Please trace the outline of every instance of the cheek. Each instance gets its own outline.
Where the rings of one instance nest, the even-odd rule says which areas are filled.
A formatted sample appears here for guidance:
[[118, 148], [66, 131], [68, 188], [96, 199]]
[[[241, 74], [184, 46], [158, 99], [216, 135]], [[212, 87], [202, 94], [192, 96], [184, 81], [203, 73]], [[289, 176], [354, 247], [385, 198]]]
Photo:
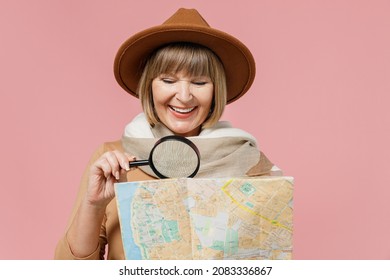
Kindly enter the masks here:
[[157, 88], [158, 87], [152, 87], [152, 93], [153, 103], [155, 107], [159, 106], [162, 102], [162, 96], [159, 92]]
[[153, 82], [152, 85], [151, 89], [152, 93], [151, 95], [153, 99], [153, 103], [155, 103], [158, 98], [158, 94], [157, 96], [156, 91], [157, 93], [156, 89], [155, 82]]
[[207, 92], [207, 94], [203, 95], [201, 101], [202, 105], [206, 107], [211, 107], [211, 105], [213, 101], [214, 97], [214, 93], [212, 89], [211, 91]]
[[153, 103], [155, 107], [159, 106], [163, 106], [169, 102], [173, 95], [171, 90], [168, 88], [163, 86], [157, 82], [152, 84], [152, 91]]

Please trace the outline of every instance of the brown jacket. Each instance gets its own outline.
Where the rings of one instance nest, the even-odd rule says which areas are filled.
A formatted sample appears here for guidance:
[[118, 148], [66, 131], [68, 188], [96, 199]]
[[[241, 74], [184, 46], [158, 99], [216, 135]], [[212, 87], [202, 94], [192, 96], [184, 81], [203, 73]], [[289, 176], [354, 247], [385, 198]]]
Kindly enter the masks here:
[[[83, 259], [90, 260], [107, 258], [108, 259], [125, 259], [123, 248], [120, 228], [116, 203], [114, 198], [107, 206], [104, 218], [101, 226], [100, 237], [100, 243], [96, 250]], [[118, 150], [123, 151], [120, 139], [119, 141], [103, 143], [92, 157], [83, 175], [75, 204], [73, 208], [71, 216], [68, 222], [67, 230], [71, 223], [83, 198], [87, 189], [88, 177], [88, 172], [91, 164], [94, 162], [104, 153], [111, 150]], [[247, 172], [247, 176], [254, 176], [271, 175], [271, 169], [273, 165], [266, 157], [263, 153], [261, 153], [259, 162]], [[67, 240], [66, 230], [64, 235], [58, 242], [55, 252], [55, 259], [81, 259], [74, 256]], [[121, 178], [121, 181], [142, 181], [155, 179], [137, 168], [137, 169], [127, 173], [126, 178]], [[106, 253], [106, 247], [108, 247], [107, 254]]]

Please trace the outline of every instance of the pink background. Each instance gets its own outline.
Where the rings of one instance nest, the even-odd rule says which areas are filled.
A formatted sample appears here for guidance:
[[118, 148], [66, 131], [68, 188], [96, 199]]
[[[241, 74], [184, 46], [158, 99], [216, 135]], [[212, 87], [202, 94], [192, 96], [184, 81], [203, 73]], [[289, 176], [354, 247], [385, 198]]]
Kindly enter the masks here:
[[390, 259], [390, 181], [389, 170], [390, 148], [390, 1], [310, 1], [226, 1], [132, 1], [60, 0], [12, 1], [1, 0], [0, 12], [1, 136], [1, 200], [0, 259], [51, 259], [57, 240], [61, 237], [76, 194], [81, 174], [91, 154], [100, 143], [119, 138], [126, 123], [141, 110], [137, 99], [131, 98], [117, 85], [112, 72], [113, 58], [121, 43], [133, 33], [162, 22], [181, 6], [197, 8], [212, 26], [237, 36], [251, 49], [257, 62], [258, 74], [250, 92], [237, 102], [227, 107], [224, 118], [257, 136], [262, 150], [287, 174], [295, 177], [294, 259]]

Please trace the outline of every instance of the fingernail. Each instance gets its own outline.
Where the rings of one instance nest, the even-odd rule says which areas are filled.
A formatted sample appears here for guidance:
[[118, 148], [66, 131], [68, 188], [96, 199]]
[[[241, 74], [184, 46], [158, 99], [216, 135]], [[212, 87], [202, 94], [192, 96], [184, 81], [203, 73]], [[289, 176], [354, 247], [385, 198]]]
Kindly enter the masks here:
[[117, 180], [121, 179], [120, 178], [119, 171], [116, 171], [115, 174], [116, 181]]
[[127, 172], [128, 171], [130, 170], [129, 166], [129, 162], [126, 162], [126, 161], [122, 163], [123, 170], [124, 168]]

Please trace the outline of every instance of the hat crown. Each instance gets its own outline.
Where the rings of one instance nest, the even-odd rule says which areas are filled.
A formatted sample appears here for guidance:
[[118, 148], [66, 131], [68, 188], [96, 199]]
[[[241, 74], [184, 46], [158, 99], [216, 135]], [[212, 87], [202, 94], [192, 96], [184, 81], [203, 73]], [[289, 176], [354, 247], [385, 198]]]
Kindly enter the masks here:
[[164, 25], [186, 25], [197, 26], [210, 27], [210, 26], [200, 14], [196, 9], [189, 9], [181, 8], [162, 24]]

